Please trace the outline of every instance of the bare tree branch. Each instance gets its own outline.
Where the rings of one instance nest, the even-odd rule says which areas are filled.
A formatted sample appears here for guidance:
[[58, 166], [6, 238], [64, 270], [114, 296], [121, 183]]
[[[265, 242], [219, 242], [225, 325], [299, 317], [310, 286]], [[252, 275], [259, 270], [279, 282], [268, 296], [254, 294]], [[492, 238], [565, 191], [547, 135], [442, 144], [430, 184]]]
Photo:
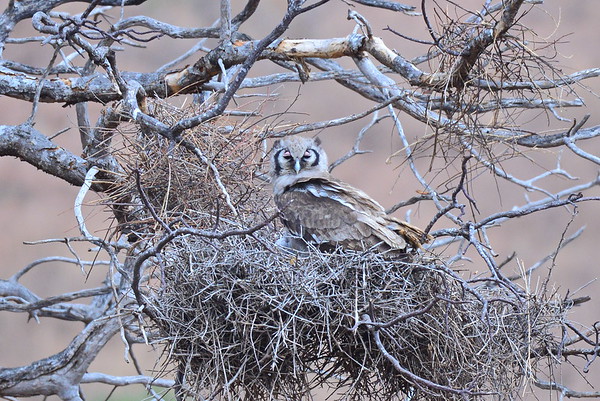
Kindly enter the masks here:
[[0, 156], [14, 156], [32, 165], [49, 174], [60, 178], [74, 185], [82, 185], [88, 166], [87, 162], [81, 158], [55, 144], [44, 135], [29, 125], [9, 126], [4, 125], [0, 127]]
[[79, 392], [79, 384], [89, 365], [111, 337], [119, 331], [120, 323], [118, 319], [104, 317], [89, 323], [83, 331], [77, 335], [65, 350], [48, 358], [37, 361], [27, 366], [16, 368], [8, 368], [0, 371], [0, 390], [3, 396], [16, 397], [24, 397], [36, 395], [51, 395], [55, 394], [65, 401], [81, 400]]
[[[4, 310], [14, 312], [19, 312], [24, 311], [29, 312], [55, 305], [60, 303], [64, 303], [78, 299], [88, 297], [92, 297], [111, 293], [111, 289], [108, 287], [102, 287], [88, 290], [82, 290], [69, 293], [65, 293], [57, 296], [49, 297], [45, 299], [30, 303], [19, 304], [17, 303], [4, 302], [0, 307], [0, 311]], [[60, 305], [65, 309], [69, 306], [66, 305]]]
[[563, 385], [559, 383], [539, 380], [534, 381], [535, 386], [542, 389], [558, 391], [562, 397], [575, 398], [596, 398], [600, 397], [600, 392], [596, 391], [585, 392], [581, 391], [577, 391], [570, 389]]
[[354, 2], [364, 5], [396, 11], [402, 12], [408, 15], [419, 15], [419, 13], [415, 11], [417, 9], [413, 6], [405, 5], [394, 1], [374, 0], [351, 0]]
[[142, 384], [146, 386], [154, 386], [166, 388], [173, 388], [175, 384], [174, 380], [159, 379], [147, 376], [114, 376], [101, 373], [91, 372], [84, 374], [80, 383], [98, 383], [109, 384], [115, 386], [128, 386], [134, 384]]

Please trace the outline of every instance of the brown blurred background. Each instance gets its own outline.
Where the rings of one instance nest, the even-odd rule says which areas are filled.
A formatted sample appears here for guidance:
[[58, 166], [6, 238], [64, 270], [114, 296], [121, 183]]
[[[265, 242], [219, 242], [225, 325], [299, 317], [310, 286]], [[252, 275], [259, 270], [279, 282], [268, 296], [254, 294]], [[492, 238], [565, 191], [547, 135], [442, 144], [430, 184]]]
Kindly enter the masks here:
[[[2, 157], [0, 164], [0, 278], [6, 278], [30, 262], [43, 257], [55, 255], [72, 256], [63, 245], [23, 245], [24, 241], [77, 236], [78, 232], [72, 210], [77, 189], [16, 159]], [[600, 66], [600, 34], [597, 23], [600, 18], [600, 3], [596, 0], [565, 1], [561, 0], [546, 0], [544, 5], [536, 6], [523, 21], [543, 38], [561, 38], [556, 61], [565, 73]], [[412, 196], [420, 188], [398, 158], [386, 164], [386, 159], [401, 147], [389, 121], [374, 126], [361, 146], [374, 152], [354, 158], [334, 171], [335, 175], [364, 190], [387, 207]], [[587, 227], [583, 235], [560, 254], [552, 278], [559, 293], [578, 290], [577, 295], [592, 295], [593, 300], [573, 311], [573, 320], [591, 324], [599, 319], [600, 299], [594, 295], [599, 292], [597, 254], [600, 220], [598, 205], [590, 203], [579, 207], [579, 214], [569, 229], [570, 234], [583, 225]], [[78, 324], [42, 319], [37, 323], [22, 314], [0, 313], [0, 366], [21, 366], [62, 349], [82, 327]], [[264, 106], [264, 114], [286, 109], [292, 102], [290, 121], [320, 121], [360, 112], [371, 106], [369, 102], [333, 83], [282, 84], [273, 90], [282, 95], [279, 101]], [[555, 248], [571, 216], [566, 210], [562, 209], [507, 224], [500, 230], [489, 232], [500, 259], [515, 251], [525, 267], [530, 266]], [[182, 26], [210, 26], [218, 16], [218, 1], [175, 1], [150, 0], [145, 5], [126, 9], [125, 16], [142, 14]], [[73, 265], [50, 263], [41, 266], [25, 276], [22, 282], [42, 297], [86, 287], [96, 287], [105, 274], [104, 267], [96, 267], [88, 279]], [[354, 22], [346, 20], [348, 5], [340, 0], [333, 0], [318, 13], [310, 13], [297, 19], [284, 36], [292, 38], [325, 38], [346, 36], [353, 30]], [[422, 39], [428, 39], [422, 19], [357, 7], [373, 26], [376, 35], [384, 37], [388, 45], [407, 57], [423, 54], [427, 48], [393, 36], [382, 30], [388, 25], [405, 34]], [[196, 42], [162, 38], [147, 49], [127, 49], [117, 55], [122, 70], [151, 71], [178, 56]], [[74, 107], [42, 104], [36, 119], [36, 128], [49, 136], [69, 127], [55, 141], [77, 154], [81, 153]], [[491, 179], [489, 175], [481, 178], [473, 189], [483, 215], [524, 203], [523, 194]], [[356, 134], [369, 120], [364, 120], [339, 128], [331, 128], [320, 134], [331, 161], [344, 154], [352, 145]], [[258, 12], [245, 26], [244, 31], [259, 38], [272, 29], [284, 11], [284, 2], [280, 0], [264, 0]], [[124, 346], [114, 338], [109, 348], [90, 370], [114, 374], [135, 374], [134, 368], [123, 359]], [[588, 126], [600, 124], [599, 100], [600, 82], [599, 78], [585, 82], [589, 89], [579, 88], [579, 94], [586, 102], [586, 109], [567, 109], [560, 113], [567, 118], [591, 114]], [[8, 45], [5, 57], [43, 67], [47, 65], [51, 49], [37, 45], [18, 46]], [[30, 103], [0, 97], [0, 124], [20, 124], [30, 115]], [[578, 390], [600, 390], [600, 369], [598, 361], [584, 380], [564, 363], [565, 371], [556, 376]], [[589, 163], [585, 164], [565, 152], [562, 161], [563, 167], [582, 179], [595, 177], [598, 169]], [[555, 167], [557, 150], [539, 153], [539, 167], [528, 167], [530, 171], [512, 171], [524, 179]], [[104, 231], [110, 223], [110, 215], [101, 208], [86, 207], [88, 228]], [[543, 132], [553, 129], [566, 130], [571, 124], [540, 115], [527, 126]], [[431, 211], [424, 207], [412, 211], [411, 222], [424, 226], [431, 218]], [[401, 115], [405, 130], [415, 137], [426, 133], [426, 128]], [[30, 20], [19, 24], [13, 37], [31, 36]], [[145, 347], [137, 346], [138, 357], [146, 362], [153, 361], [156, 355]], [[100, 390], [95, 388], [86, 394], [92, 400], [103, 399], [109, 392], [108, 386]], [[581, 145], [588, 152], [600, 155], [600, 139]], [[574, 185], [566, 180], [553, 180], [547, 184], [557, 190]], [[141, 398], [144, 394], [141, 387], [136, 390], [119, 390], [118, 394]], [[466, 8], [477, 9], [482, 1], [460, 1]], [[75, 4], [61, 9], [80, 13], [84, 8]], [[233, 0], [234, 12], [238, 11], [245, 2]], [[477, 260], [475, 265], [464, 264], [467, 269], [483, 269]], [[93, 106], [91, 120], [95, 121], [99, 109]], [[260, 62], [256, 70], [265, 71], [270, 67]], [[538, 393], [542, 399], [552, 399], [550, 393]], [[404, 3], [419, 6], [420, 1], [412, 0]], [[6, 8], [5, 0], [0, 2], [0, 8]], [[83, 256], [87, 249], [78, 247]], [[597, 189], [588, 195], [599, 195]], [[574, 361], [580, 367], [584, 362]]]

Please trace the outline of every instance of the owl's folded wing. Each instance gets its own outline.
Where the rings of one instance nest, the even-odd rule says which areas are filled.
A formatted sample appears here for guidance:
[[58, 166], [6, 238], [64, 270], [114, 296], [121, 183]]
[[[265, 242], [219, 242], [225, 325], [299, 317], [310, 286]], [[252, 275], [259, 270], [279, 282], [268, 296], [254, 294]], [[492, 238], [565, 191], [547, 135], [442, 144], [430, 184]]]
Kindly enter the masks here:
[[424, 244], [429, 242], [434, 238], [430, 235], [425, 233], [423, 230], [408, 223], [395, 218], [395, 217], [386, 215], [385, 218], [387, 222], [387, 226], [394, 231], [405, 238], [405, 239], [414, 249], [420, 248]]
[[302, 237], [309, 242], [321, 243], [338, 243], [343, 246], [347, 246], [350, 241], [362, 241], [372, 235], [372, 230], [368, 225], [358, 221], [355, 213], [349, 206], [334, 199], [326, 196], [316, 196], [309, 191], [293, 189], [275, 197], [275, 201], [282, 215], [282, 220], [286, 227], [294, 234]]
[[[420, 245], [411, 231], [396, 220], [388, 220], [380, 205], [365, 196], [364, 200], [349, 193], [345, 189], [320, 180], [313, 182], [307, 180], [288, 188], [283, 194], [275, 196], [275, 201], [282, 214], [282, 221], [291, 232], [303, 238], [307, 241], [322, 244], [339, 245], [347, 249], [364, 250], [374, 247], [381, 251], [393, 250], [398, 251], [404, 251], [407, 247], [407, 240], [414, 249]], [[409, 235], [403, 236], [406, 231]]]
[[[331, 192], [338, 194], [338, 196], [350, 199], [354, 209], [361, 211], [371, 216], [375, 225], [372, 226], [376, 232], [383, 240], [390, 235], [387, 230], [378, 229], [378, 226], [384, 226], [396, 234], [401, 236], [414, 248], [420, 248], [422, 244], [431, 241], [432, 237], [420, 229], [408, 223], [386, 214], [384, 208], [378, 203], [361, 190], [355, 188], [344, 182], [334, 179], [330, 179], [324, 186], [331, 188]], [[386, 241], [393, 247], [394, 240], [393, 236]]]

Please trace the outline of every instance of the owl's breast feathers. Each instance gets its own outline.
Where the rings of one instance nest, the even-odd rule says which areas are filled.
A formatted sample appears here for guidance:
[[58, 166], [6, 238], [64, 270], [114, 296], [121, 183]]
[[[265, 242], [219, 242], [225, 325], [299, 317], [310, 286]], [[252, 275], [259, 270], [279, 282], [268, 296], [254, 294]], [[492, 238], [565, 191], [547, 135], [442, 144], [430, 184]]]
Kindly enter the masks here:
[[323, 176], [319, 177], [298, 177], [275, 195], [275, 202], [282, 214], [282, 221], [291, 232], [303, 238], [308, 242], [335, 247], [337, 245], [347, 249], [364, 250], [374, 248], [380, 252], [395, 251], [406, 252], [408, 247], [416, 249], [430, 239], [423, 231], [409, 224], [387, 215], [382, 206], [363, 192], [331, 177]]

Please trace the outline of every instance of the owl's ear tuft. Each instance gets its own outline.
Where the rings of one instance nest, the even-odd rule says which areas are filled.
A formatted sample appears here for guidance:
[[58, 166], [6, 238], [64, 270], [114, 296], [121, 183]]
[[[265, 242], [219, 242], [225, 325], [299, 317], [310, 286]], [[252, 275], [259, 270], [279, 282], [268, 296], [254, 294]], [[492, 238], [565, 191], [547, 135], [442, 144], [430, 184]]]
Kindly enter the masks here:
[[281, 147], [281, 139], [277, 139], [273, 144], [273, 149], [275, 149]]
[[316, 145], [319, 146], [321, 145], [321, 139], [319, 137], [315, 137], [313, 140]]

